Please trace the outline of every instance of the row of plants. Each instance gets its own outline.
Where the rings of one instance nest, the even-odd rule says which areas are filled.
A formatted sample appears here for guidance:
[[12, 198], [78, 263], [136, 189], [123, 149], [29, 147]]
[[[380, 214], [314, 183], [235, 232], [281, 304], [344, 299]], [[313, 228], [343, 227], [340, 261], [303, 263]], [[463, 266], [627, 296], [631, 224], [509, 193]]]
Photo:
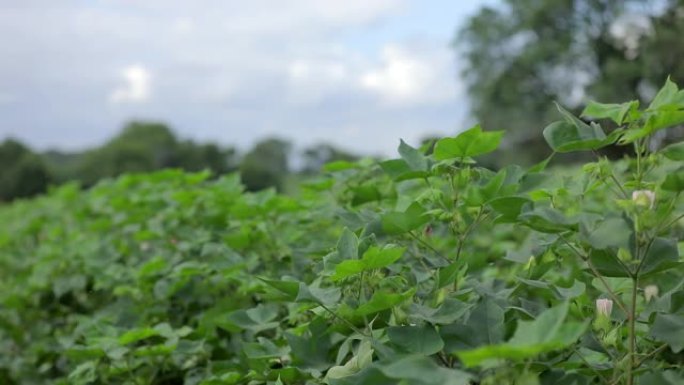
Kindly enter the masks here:
[[[583, 114], [591, 124], [558, 107], [563, 119], [544, 128], [543, 134], [554, 153], [593, 152], [596, 160], [569, 172], [557, 172], [550, 164], [552, 157], [528, 169], [512, 165], [495, 171], [479, 166], [475, 159], [498, 148], [504, 132], [473, 128], [418, 150], [401, 141], [396, 160], [329, 163], [324, 174], [302, 183], [298, 196], [280, 195], [271, 190], [246, 194], [236, 174], [210, 181], [209, 174], [168, 170], [152, 174], [127, 175], [83, 191], [71, 184], [38, 198], [0, 208], [0, 370], [1, 384], [172, 384], [195, 385], [244, 384], [297, 384], [362, 385], [407, 384], [489, 385], [684, 384], [684, 278], [681, 260], [684, 204], [684, 142], [652, 149], [650, 138], [663, 129], [684, 123], [684, 92], [669, 80], [649, 105], [642, 109], [636, 101], [620, 104], [589, 103]], [[610, 145], [633, 146], [635, 156], [611, 163], [599, 150]], [[607, 134], [598, 121], [618, 126]]]

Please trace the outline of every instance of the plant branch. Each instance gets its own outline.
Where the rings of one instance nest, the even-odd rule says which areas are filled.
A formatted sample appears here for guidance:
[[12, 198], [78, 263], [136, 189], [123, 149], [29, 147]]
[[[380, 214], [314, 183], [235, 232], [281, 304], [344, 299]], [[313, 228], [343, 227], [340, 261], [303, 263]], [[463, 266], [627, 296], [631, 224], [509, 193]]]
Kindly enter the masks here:
[[429, 249], [438, 256], [443, 259], [449, 263], [453, 262], [448, 258], [442, 254], [436, 249], [433, 246], [421, 239], [411, 231], [409, 231], [408, 234], [422, 245], [428, 248]]
[[627, 385], [633, 385], [634, 381], [634, 372], [636, 368], [636, 335], [635, 331], [636, 317], [636, 306], [638, 286], [638, 276], [633, 277], [633, 283], [631, 299], [631, 306], [628, 319], [629, 357], [629, 364], [627, 367]]
[[606, 289], [609, 295], [621, 310], [622, 310], [628, 317], [630, 313], [627, 308], [623, 302], [614, 292], [605, 279], [598, 271], [593, 264], [589, 258], [589, 257], [584, 255], [567, 241], [560, 233], [559, 237], [586, 263], [595, 277], [598, 278]]

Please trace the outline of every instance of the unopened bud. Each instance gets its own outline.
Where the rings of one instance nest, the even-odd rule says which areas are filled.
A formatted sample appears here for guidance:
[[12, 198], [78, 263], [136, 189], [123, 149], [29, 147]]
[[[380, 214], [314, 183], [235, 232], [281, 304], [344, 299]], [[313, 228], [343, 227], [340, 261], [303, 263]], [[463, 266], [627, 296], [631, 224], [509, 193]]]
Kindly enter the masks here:
[[597, 299], [596, 302], [596, 307], [597, 313], [599, 316], [603, 316], [610, 317], [611, 311], [612, 313], [613, 302], [612, 300], [603, 298], [604, 299]]
[[632, 199], [635, 204], [640, 207], [647, 207], [650, 209], [654, 208], [656, 198], [654, 192], [650, 190], [637, 190], [632, 193]]
[[651, 300], [652, 299], [657, 297], [659, 292], [658, 286], [654, 285], [649, 285], [644, 288], [644, 294], [646, 302], [650, 302]]

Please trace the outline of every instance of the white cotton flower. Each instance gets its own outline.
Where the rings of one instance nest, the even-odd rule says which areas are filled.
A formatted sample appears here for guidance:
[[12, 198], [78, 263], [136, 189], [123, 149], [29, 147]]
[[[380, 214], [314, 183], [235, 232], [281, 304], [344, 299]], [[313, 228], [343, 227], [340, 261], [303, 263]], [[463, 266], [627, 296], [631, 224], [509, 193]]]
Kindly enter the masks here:
[[656, 197], [654, 192], [650, 190], [637, 190], [632, 193], [632, 199], [637, 206], [643, 207], [647, 207], [652, 210], [655, 204]]
[[644, 288], [644, 294], [646, 302], [650, 302], [651, 300], [652, 299], [657, 297], [659, 292], [659, 290], [658, 286], [654, 285], [649, 285]]
[[597, 314], [601, 316], [601, 315], [604, 316], [609, 317], [612, 311], [613, 304], [613, 300], [602, 298], [604, 299], [597, 299], [596, 302], [596, 306]]

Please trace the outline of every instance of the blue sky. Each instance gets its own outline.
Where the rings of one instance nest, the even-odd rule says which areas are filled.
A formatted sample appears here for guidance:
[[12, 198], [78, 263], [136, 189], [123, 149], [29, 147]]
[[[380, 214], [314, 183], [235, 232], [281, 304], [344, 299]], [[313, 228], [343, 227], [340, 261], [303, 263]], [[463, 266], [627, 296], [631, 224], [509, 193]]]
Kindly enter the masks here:
[[13, 136], [40, 150], [51, 148], [78, 150], [101, 143], [118, 131], [127, 120], [138, 119], [166, 121], [180, 137], [235, 145], [244, 150], [263, 137], [276, 136], [291, 140], [299, 147], [326, 141], [363, 154], [392, 155], [401, 137], [413, 144], [429, 134], [452, 134], [470, 125], [463, 82], [458, 77], [459, 60], [449, 44], [457, 27], [482, 5], [497, 3], [492, 0], [455, 1], [439, 0], [312, 0], [192, 1], [170, 0], [103, 0], [79, 1], [29, 0], [14, 2], [0, 0], [0, 113], [0, 138]]

